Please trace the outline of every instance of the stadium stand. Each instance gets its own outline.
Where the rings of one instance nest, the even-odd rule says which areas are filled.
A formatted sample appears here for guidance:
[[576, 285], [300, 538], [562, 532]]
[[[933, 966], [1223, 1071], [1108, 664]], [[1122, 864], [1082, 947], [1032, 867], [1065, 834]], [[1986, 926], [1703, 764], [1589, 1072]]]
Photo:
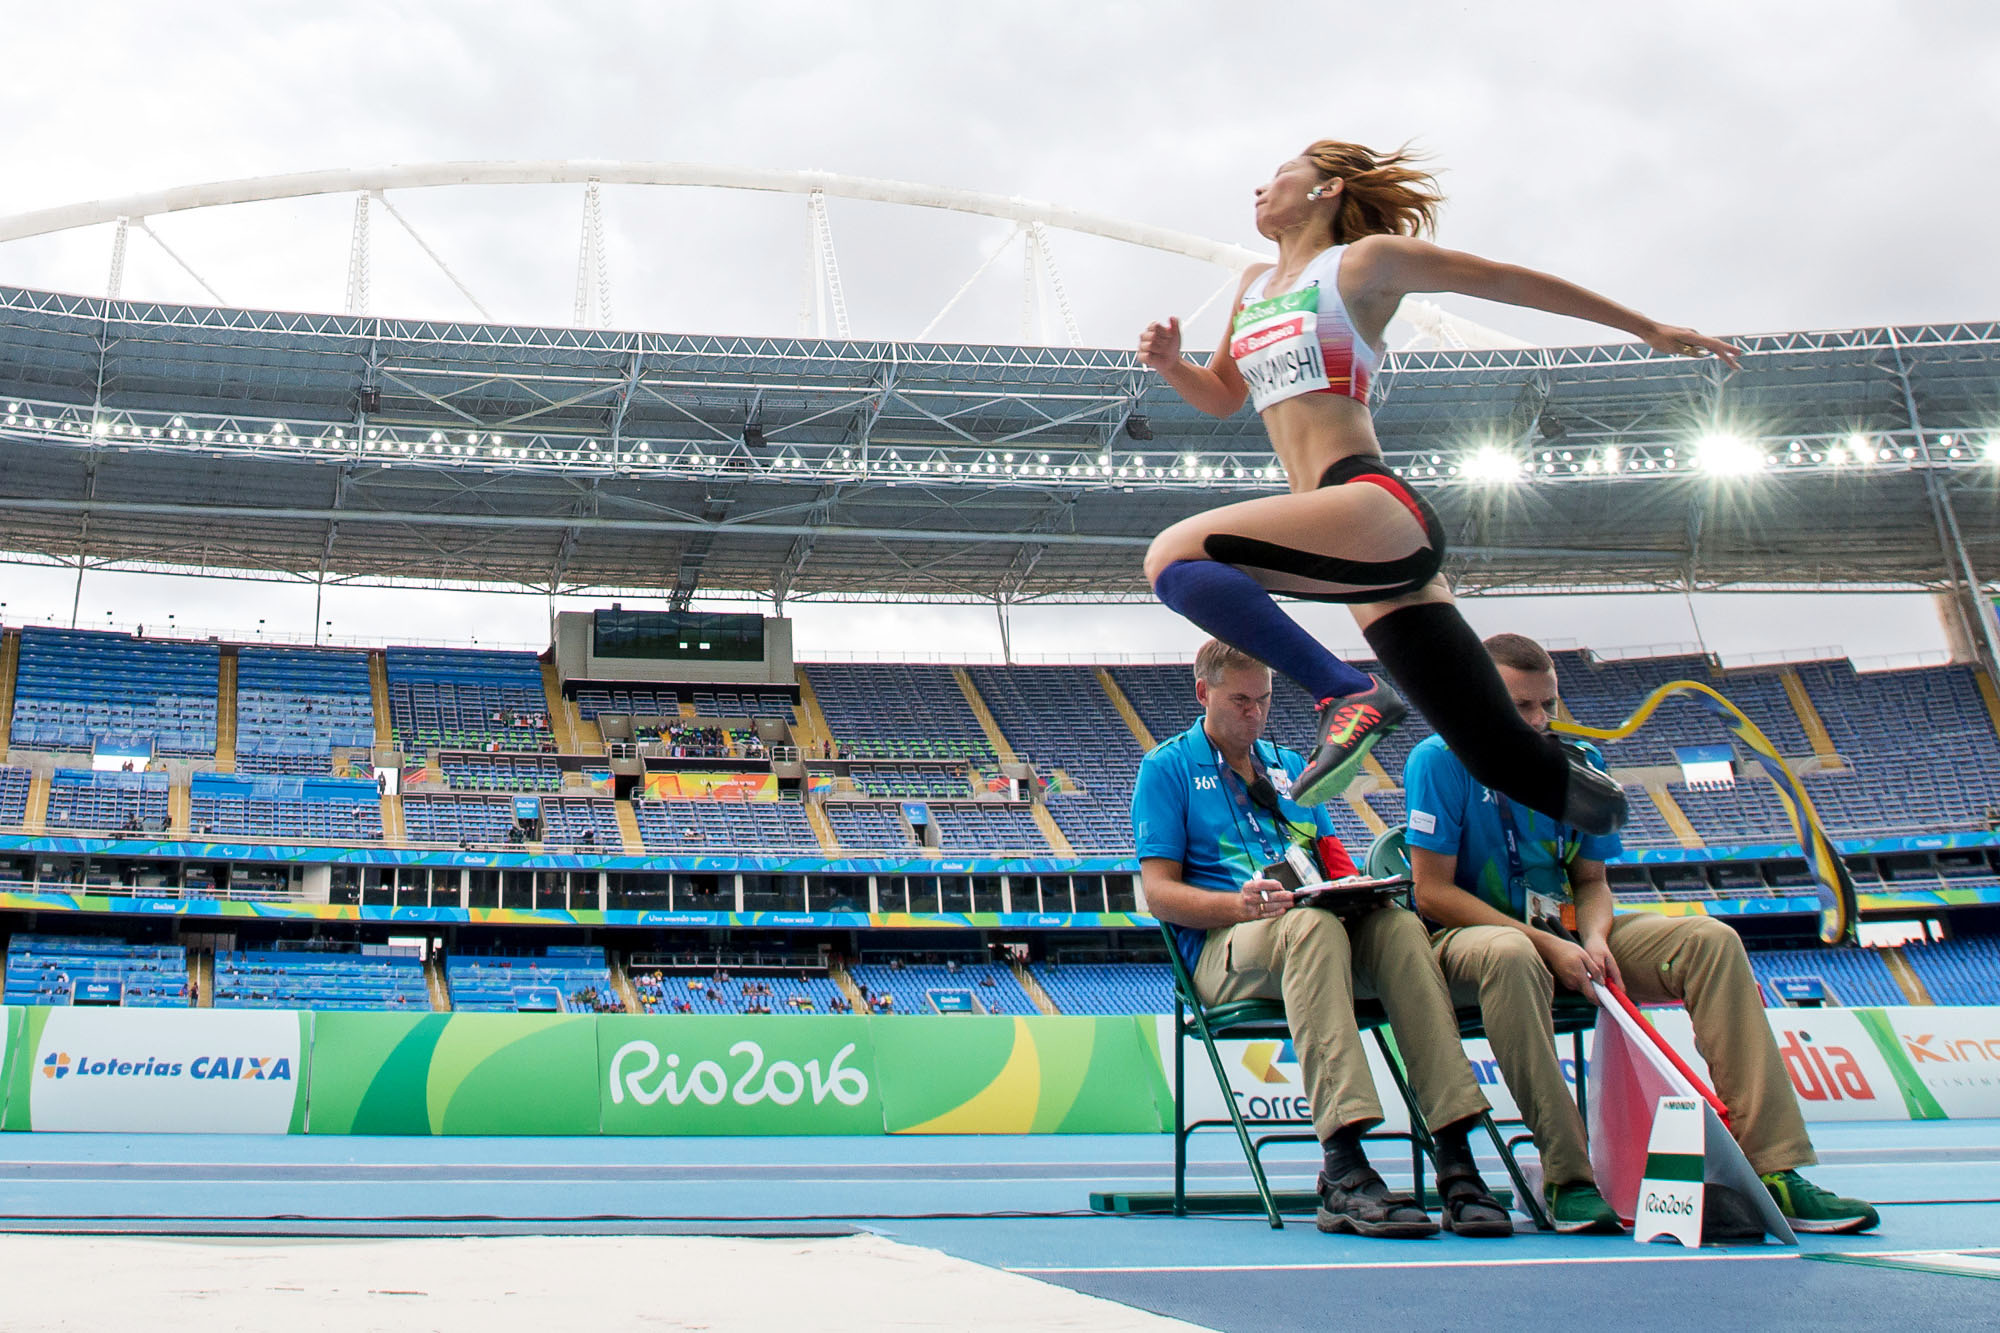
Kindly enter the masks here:
[[416, 950], [364, 945], [354, 949], [278, 948], [242, 951], [218, 951], [215, 957], [213, 1007], [329, 1010], [430, 1009], [421, 957]]
[[623, 851], [623, 839], [613, 799], [599, 797], [556, 797], [542, 799], [543, 843], [551, 846], [596, 847], [615, 853]]
[[367, 656], [362, 652], [298, 648], [243, 647], [237, 655], [235, 770], [239, 773], [315, 775], [329, 772], [332, 752], [336, 747], [372, 747], [374, 739], [373, 703]]
[[817, 853], [822, 850], [802, 805], [795, 800], [767, 801], [732, 801], [705, 799], [660, 800], [633, 800], [633, 809], [646, 851], [696, 850], [717, 853], [758, 850]]
[[555, 751], [554, 735], [547, 716], [548, 705], [538, 657], [530, 652], [394, 647], [386, 649], [386, 667], [393, 724], [397, 740], [405, 749], [426, 752], [439, 749], [522, 751]]
[[412, 842], [457, 844], [461, 842], [484, 843], [507, 843], [518, 828], [513, 802], [505, 797], [412, 795], [403, 798], [406, 839]]
[[888, 663], [846, 664], [813, 663], [804, 668], [831, 733], [844, 755], [863, 759], [962, 758], [989, 768], [998, 760], [948, 666]]
[[1030, 807], [1024, 802], [950, 802], [928, 804], [929, 816], [938, 829], [940, 847], [947, 851], [1030, 852], [1039, 855], [1050, 855], [1049, 844], [1034, 820]]
[[169, 816], [169, 775], [165, 772], [96, 772], [78, 769], [62, 769], [53, 774], [47, 823], [50, 827], [122, 831], [150, 828], [165, 830]]
[[1130, 793], [1141, 757], [1135, 738], [1097, 679], [1094, 668], [1073, 666], [974, 666], [967, 671], [1000, 728], [1018, 754], [1028, 753], [1045, 780], [1061, 769], [1081, 790], [1057, 790], [1052, 786], [1045, 799], [1050, 814], [1074, 849], [1080, 852], [1115, 852], [1131, 848]]
[[560, 791], [562, 786], [562, 770], [554, 758], [546, 755], [476, 753], [441, 753], [438, 762], [448, 786], [455, 790], [525, 792]]
[[855, 849], [914, 849], [915, 843], [898, 805], [867, 802], [829, 801], [822, 806], [839, 846]]
[[2000, 1005], [2000, 936], [1962, 936], [1940, 942], [1905, 946], [1901, 953], [1935, 1003], [1943, 1005]]
[[929, 765], [856, 762], [849, 766], [849, 775], [857, 787], [869, 797], [898, 800], [953, 799], [964, 800], [973, 794], [971, 779], [963, 764]]
[[1962, 665], [1859, 674], [1845, 661], [1806, 663], [1797, 668], [1838, 752], [1855, 765], [1849, 781], [1833, 775], [1815, 780], [1809, 789], [1832, 833], [1857, 833], [1985, 829], [2000, 807], [2000, 743], [1978, 692], [1975, 667]]
[[32, 778], [32, 770], [19, 766], [0, 766], [0, 824], [17, 826], [24, 824]]
[[1030, 973], [1060, 1011], [1067, 1014], [1107, 1015], [1171, 1013], [1173, 1004], [1171, 967], [1164, 963], [1059, 963], [1044, 961], [1031, 964]]
[[377, 784], [369, 780], [324, 777], [239, 776], [197, 772], [190, 777], [191, 830], [198, 835], [232, 838], [300, 838], [324, 841], [381, 840], [383, 829]]
[[928, 998], [928, 992], [972, 992], [984, 1013], [1029, 1016], [1040, 1012], [1008, 966], [980, 960], [957, 963], [956, 970], [944, 963], [886, 962], [856, 964], [849, 968], [849, 975], [871, 1000], [889, 996], [893, 1002], [881, 1012], [908, 1014], [936, 1012]]
[[151, 640], [116, 633], [28, 627], [22, 629], [10, 743], [19, 748], [46, 750], [88, 750], [110, 734], [143, 739], [157, 754], [214, 755], [220, 650], [217, 644]]
[[602, 947], [589, 946], [553, 946], [535, 955], [453, 954], [448, 957], [446, 973], [454, 1011], [512, 1012], [525, 1008], [543, 1007], [549, 989], [559, 994], [561, 1009], [590, 1012], [604, 1007], [616, 993]]
[[186, 951], [178, 945], [141, 945], [93, 937], [71, 937], [25, 933], [13, 935], [8, 947], [4, 1003], [27, 1005], [69, 1005], [74, 984], [83, 981], [116, 982], [122, 989], [120, 1003], [128, 1007], [186, 1007], [189, 1002]]
[[677, 690], [662, 687], [642, 688], [579, 686], [575, 694], [575, 702], [580, 718], [592, 721], [601, 713], [638, 717], [661, 718], [679, 717], [680, 701]]
[[1778, 1007], [1783, 1003], [1772, 983], [1777, 979], [1816, 978], [1823, 982], [1827, 992], [1827, 1004], [1847, 1007], [1898, 1005], [1909, 1003], [1880, 954], [1872, 950], [1849, 947], [1778, 950], [1750, 950], [1748, 956], [1769, 1006]]
[[738, 1014], [823, 1014], [847, 1011], [847, 997], [829, 974], [724, 972], [720, 973], [635, 965], [631, 973], [633, 984], [646, 1013]]
[[692, 688], [691, 698], [696, 716], [708, 718], [770, 718], [792, 723], [795, 719], [794, 704], [785, 694], [764, 692], [738, 692]]

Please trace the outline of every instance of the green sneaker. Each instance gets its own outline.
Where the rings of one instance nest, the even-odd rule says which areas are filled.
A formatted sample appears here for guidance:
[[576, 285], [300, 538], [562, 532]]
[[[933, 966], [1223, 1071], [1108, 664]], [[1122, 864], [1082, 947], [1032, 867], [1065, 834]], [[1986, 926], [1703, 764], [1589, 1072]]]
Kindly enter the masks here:
[[1872, 1206], [1861, 1200], [1836, 1196], [1804, 1179], [1795, 1169], [1765, 1174], [1760, 1177], [1794, 1231], [1810, 1233], [1847, 1233], [1871, 1230], [1879, 1224], [1879, 1216]]
[[1545, 1186], [1545, 1198], [1549, 1215], [1557, 1232], [1567, 1234], [1622, 1234], [1625, 1229], [1619, 1217], [1591, 1182], [1569, 1182]]

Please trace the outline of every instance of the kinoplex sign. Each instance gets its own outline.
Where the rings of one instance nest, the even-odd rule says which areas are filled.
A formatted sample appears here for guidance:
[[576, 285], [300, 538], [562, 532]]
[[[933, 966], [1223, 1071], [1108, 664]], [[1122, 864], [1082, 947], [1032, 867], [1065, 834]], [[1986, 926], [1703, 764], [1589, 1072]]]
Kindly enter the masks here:
[[305, 1016], [289, 1012], [57, 1008], [30, 1012], [34, 1051], [27, 1080], [28, 1125], [10, 1115], [9, 1126], [54, 1131], [246, 1132], [283, 1133], [303, 1127]]
[[1904, 1061], [1920, 1090], [1919, 1103], [1926, 1093], [1933, 1105], [1922, 1110], [1956, 1119], [2000, 1116], [2000, 1008], [1891, 1007], [1880, 1011], [1896, 1055]]

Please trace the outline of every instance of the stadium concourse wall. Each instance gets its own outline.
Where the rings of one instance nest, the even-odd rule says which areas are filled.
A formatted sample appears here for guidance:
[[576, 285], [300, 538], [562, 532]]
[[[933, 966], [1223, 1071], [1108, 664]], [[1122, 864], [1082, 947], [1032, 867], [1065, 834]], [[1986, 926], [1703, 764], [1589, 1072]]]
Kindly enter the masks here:
[[[739, 1016], [391, 1013], [16, 1007], [0, 1010], [0, 1128], [7, 1131], [417, 1135], [861, 1135], [953, 1133], [1161, 1133], [1172, 1121], [1167, 1080], [1174, 1026], [1167, 1016], [1070, 1017], [928, 1016]], [[1807, 1120], [1929, 1120], [2000, 1116], [2000, 1008], [1905, 1008], [1766, 1011]], [[1288, 1041], [1221, 1042], [1231, 1095], [1258, 1119], [1305, 1124], [1307, 1106], [1295, 1054]], [[1220, 1116], [1223, 1092], [1190, 1042], [1189, 1115]], [[1499, 1115], [1516, 1114], [1485, 1042], [1467, 1042], [1467, 1054]], [[1696, 1069], [1702, 1068], [1684, 1012], [1658, 1011], [1660, 1028]], [[1394, 1086], [1371, 1048], [1378, 1089]], [[1391, 1094], [1389, 1128], [1407, 1123]]]

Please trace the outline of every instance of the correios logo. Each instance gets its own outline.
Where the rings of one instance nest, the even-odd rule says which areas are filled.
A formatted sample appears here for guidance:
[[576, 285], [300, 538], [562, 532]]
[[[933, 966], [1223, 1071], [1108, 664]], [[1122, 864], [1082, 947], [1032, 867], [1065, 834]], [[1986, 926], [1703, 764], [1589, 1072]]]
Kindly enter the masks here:
[[809, 1093], [812, 1105], [821, 1105], [829, 1096], [846, 1107], [859, 1105], [869, 1094], [869, 1081], [862, 1071], [844, 1063], [856, 1050], [851, 1041], [840, 1048], [823, 1072], [819, 1059], [808, 1060], [803, 1067], [786, 1059], [768, 1062], [759, 1043], [745, 1039], [729, 1048], [728, 1057], [744, 1061], [734, 1076], [718, 1061], [703, 1059], [683, 1072], [680, 1054], [668, 1053], [660, 1079], [648, 1090], [643, 1083], [662, 1064], [658, 1046], [643, 1040], [629, 1041], [614, 1054], [609, 1071], [609, 1093], [614, 1104], [621, 1104], [628, 1095], [642, 1106], [651, 1106], [664, 1097], [670, 1105], [681, 1106], [691, 1097], [702, 1105], [715, 1106], [727, 1099], [740, 1106], [753, 1106], [767, 1100], [778, 1106], [791, 1106]]
[[1849, 1049], [1840, 1046], [1816, 1044], [1808, 1032], [1786, 1029], [1779, 1047], [1781, 1058], [1797, 1095], [1807, 1101], [1873, 1100], [1875, 1095], [1859, 1063]]
[[1282, 1064], [1297, 1064], [1296, 1056], [1291, 1041], [1250, 1042], [1243, 1052], [1242, 1067], [1265, 1084], [1287, 1083], [1291, 1080], [1278, 1066]]
[[54, 1052], [43, 1058], [42, 1072], [47, 1078], [60, 1079], [73, 1073], [77, 1078], [100, 1077], [190, 1078], [200, 1080], [260, 1080], [290, 1081], [293, 1077], [291, 1058], [284, 1056], [207, 1055], [185, 1062], [160, 1058], [124, 1059], [113, 1057], [94, 1059], [86, 1055], [72, 1056], [66, 1052]]

